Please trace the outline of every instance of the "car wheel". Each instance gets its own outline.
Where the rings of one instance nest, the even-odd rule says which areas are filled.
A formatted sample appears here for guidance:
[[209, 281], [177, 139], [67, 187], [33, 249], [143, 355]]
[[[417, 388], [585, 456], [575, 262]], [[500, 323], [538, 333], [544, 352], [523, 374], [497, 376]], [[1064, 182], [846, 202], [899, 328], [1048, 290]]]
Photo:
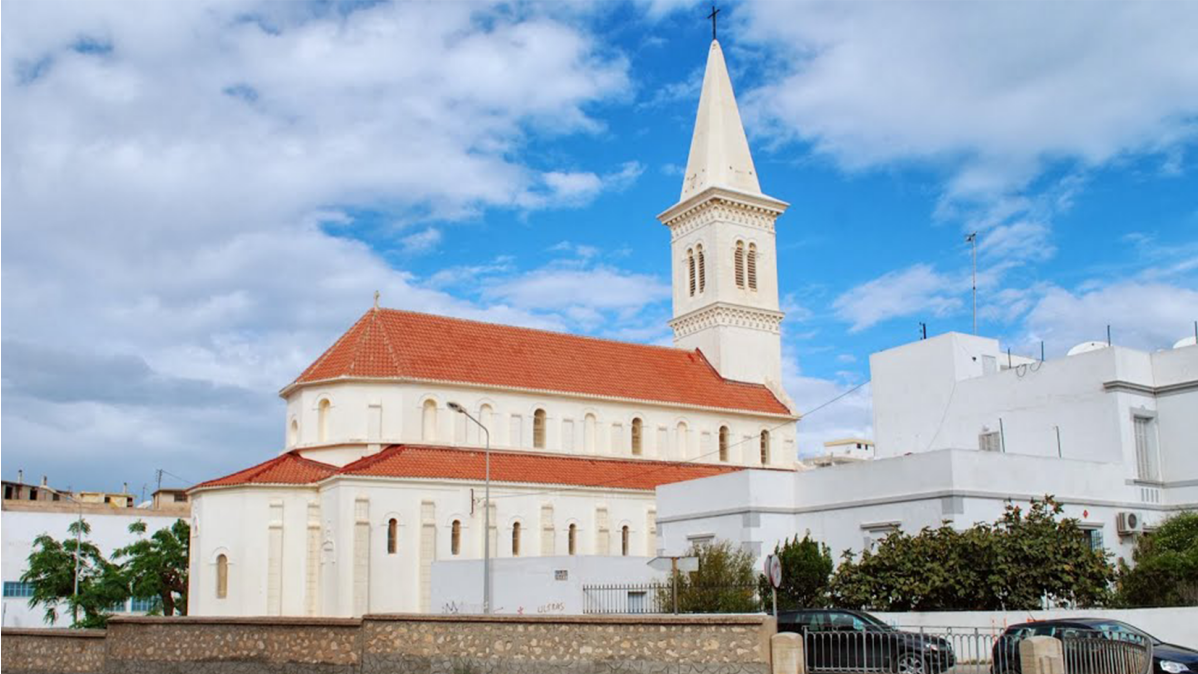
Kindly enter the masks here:
[[915, 653], [904, 653], [897, 658], [893, 664], [892, 671], [896, 674], [926, 674], [927, 670], [924, 659]]

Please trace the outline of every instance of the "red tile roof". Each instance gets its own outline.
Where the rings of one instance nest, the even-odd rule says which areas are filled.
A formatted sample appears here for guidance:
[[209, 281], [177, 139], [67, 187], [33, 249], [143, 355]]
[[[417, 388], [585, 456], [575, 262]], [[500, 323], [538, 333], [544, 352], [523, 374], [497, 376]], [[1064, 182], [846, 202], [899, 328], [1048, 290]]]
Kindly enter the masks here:
[[399, 378], [468, 383], [561, 392], [787, 415], [792, 413], [766, 386], [723, 379], [699, 351], [629, 343], [389, 309], [371, 309], [288, 387], [303, 383], [341, 378]]
[[[483, 450], [421, 445], [393, 445], [377, 454], [365, 457], [340, 468], [299, 457], [294, 450], [252, 468], [200, 484], [196, 488], [272, 483], [301, 484], [313, 483], [333, 475], [468, 480], [482, 481], [485, 477], [485, 456]], [[613, 459], [491, 450], [491, 479], [496, 482], [643, 490], [649, 491], [661, 485], [739, 471], [744, 467], [643, 460]]]
[[291, 451], [254, 466], [224, 477], [200, 483], [193, 488], [241, 485], [246, 484], [307, 484], [316, 482], [337, 472], [338, 467], [302, 457], [296, 451]]

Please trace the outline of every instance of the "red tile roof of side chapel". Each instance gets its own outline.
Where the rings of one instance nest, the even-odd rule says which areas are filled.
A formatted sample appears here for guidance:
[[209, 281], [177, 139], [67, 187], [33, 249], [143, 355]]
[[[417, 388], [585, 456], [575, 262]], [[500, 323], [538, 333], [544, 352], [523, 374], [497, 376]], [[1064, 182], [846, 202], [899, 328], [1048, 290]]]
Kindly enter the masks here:
[[304, 383], [345, 378], [395, 378], [476, 384], [775, 414], [790, 416], [791, 412], [766, 386], [723, 379], [699, 351], [630, 343], [390, 309], [371, 309], [287, 388]]

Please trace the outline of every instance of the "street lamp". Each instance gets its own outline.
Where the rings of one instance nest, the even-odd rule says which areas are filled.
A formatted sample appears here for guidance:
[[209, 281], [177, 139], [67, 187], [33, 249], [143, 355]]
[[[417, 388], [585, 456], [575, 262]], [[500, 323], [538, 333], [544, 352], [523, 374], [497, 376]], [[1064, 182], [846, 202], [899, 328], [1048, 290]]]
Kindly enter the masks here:
[[485, 482], [484, 505], [484, 571], [483, 610], [484, 614], [490, 614], [492, 609], [492, 596], [490, 562], [490, 464], [489, 431], [482, 423], [468, 412], [460, 404], [450, 401], [447, 405], [449, 409], [463, 415], [475, 424], [483, 431], [485, 440]]
[[81, 539], [83, 524], [83, 503], [74, 498], [66, 493], [61, 492], [57, 492], [62, 496], [76, 504], [79, 508], [79, 512], [76, 527], [76, 542], [74, 566], [74, 572], [73, 603], [72, 608], [73, 614], [72, 621], [72, 627], [77, 626], [79, 574]]

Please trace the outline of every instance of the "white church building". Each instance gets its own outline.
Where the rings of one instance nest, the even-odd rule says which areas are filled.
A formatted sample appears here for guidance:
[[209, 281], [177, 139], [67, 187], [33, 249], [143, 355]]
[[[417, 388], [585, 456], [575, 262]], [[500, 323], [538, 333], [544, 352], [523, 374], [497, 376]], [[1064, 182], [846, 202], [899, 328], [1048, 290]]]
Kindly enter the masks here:
[[[429, 611], [433, 561], [482, 558], [485, 535], [495, 556], [652, 555], [659, 551], [655, 488], [681, 481], [744, 472], [791, 475], [796, 467], [796, 414], [781, 386], [781, 347], [774, 223], [788, 205], [761, 192], [719, 43], [712, 41], [682, 191], [678, 202], [658, 217], [670, 232], [675, 344], [671, 349], [379, 308], [370, 309], [280, 394], [286, 400], [285, 447], [269, 461], [193, 487], [189, 609], [191, 615], [298, 615], [353, 616], [369, 612]], [[491, 531], [483, 526], [484, 444], [491, 451]], [[469, 412], [488, 431], [484, 432], [450, 403]]]

